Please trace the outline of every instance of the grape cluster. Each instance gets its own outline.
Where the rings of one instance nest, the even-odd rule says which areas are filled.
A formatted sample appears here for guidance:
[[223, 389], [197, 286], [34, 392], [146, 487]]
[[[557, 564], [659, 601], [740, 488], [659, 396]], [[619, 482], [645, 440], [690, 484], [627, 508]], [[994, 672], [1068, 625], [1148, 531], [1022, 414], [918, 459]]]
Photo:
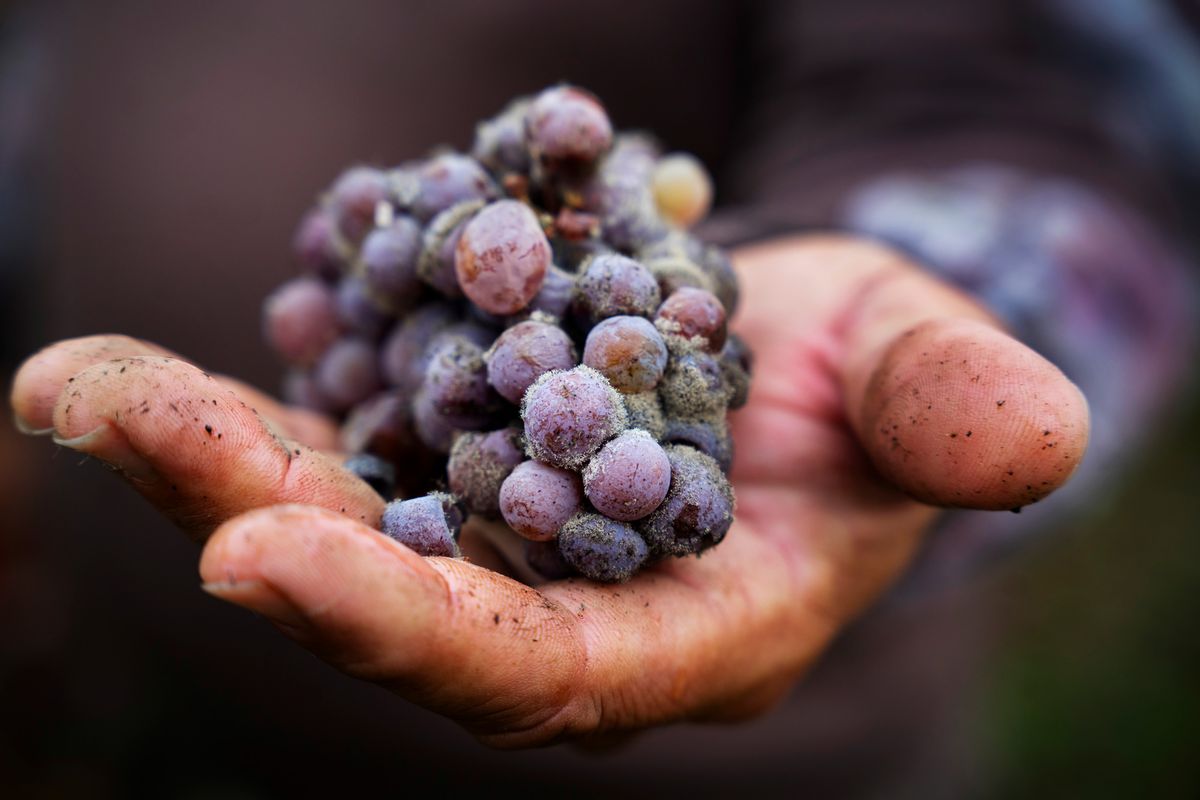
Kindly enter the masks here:
[[[697, 553], [721, 541], [733, 520], [733, 493], [726, 476], [734, 456], [726, 413], [747, 401], [751, 354], [726, 325], [739, 300], [736, 279], [726, 255], [686, 231], [708, 211], [712, 186], [700, 162], [685, 154], [663, 155], [654, 140], [642, 134], [615, 134], [605, 109], [592, 94], [562, 84], [518, 100], [478, 127], [470, 154], [446, 151], [390, 169], [360, 166], [344, 171], [302, 221], [294, 243], [304, 274], [282, 285], [264, 302], [264, 335], [291, 368], [284, 382], [287, 400], [342, 419], [342, 446], [354, 456], [345, 464], [390, 501], [398, 491], [414, 499], [391, 501], [382, 520], [384, 532], [425, 555], [458, 556], [458, 533], [467, 514], [502, 520], [526, 541], [527, 564], [546, 579], [578, 574], [600, 581], [625, 581], [651, 559]], [[422, 486], [431, 474], [445, 479]]]

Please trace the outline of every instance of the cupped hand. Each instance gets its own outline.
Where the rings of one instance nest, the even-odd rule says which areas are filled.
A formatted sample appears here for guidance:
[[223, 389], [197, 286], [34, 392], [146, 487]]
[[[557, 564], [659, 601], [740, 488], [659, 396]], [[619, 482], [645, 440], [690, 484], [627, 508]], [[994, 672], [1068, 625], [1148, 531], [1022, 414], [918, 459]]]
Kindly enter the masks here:
[[208, 592], [266, 616], [283, 632], [351, 675], [378, 682], [406, 698], [451, 717], [490, 745], [518, 747], [641, 728], [678, 720], [737, 720], [763, 712], [783, 696], [843, 626], [892, 583], [909, 562], [938, 505], [1010, 510], [1043, 498], [1066, 480], [1083, 455], [1088, 435], [1088, 409], [1079, 391], [1050, 363], [1000, 331], [984, 310], [887, 249], [847, 237], [819, 236], [774, 241], [735, 254], [744, 297], [736, 327], [756, 353], [750, 403], [734, 414], [736, 520], [724, 543], [701, 557], [663, 561], [620, 586], [573, 579], [529, 587], [474, 561], [422, 557], [375, 531], [384, 503], [326, 452], [336, 448], [335, 425], [308, 412], [286, 408], [243, 384], [210, 375], [163, 349], [124, 337], [101, 336], [58, 343], [29, 359], [15, 377], [12, 402], [23, 430], [51, 432], [59, 443], [104, 460], [188, 533], [205, 542], [199, 570]]

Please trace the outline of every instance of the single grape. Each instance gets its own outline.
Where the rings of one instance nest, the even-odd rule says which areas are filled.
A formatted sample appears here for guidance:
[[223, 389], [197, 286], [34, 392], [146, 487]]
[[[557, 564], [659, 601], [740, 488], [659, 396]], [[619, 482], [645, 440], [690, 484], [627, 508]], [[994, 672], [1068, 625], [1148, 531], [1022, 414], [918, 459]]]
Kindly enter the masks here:
[[338, 340], [330, 347], [316, 364], [314, 374], [317, 389], [340, 412], [366, 399], [378, 390], [380, 383], [375, 349], [371, 342], [358, 338], [349, 337]]
[[620, 395], [602, 375], [589, 367], [581, 365], [566, 371], [554, 371], [543, 374], [527, 391], [522, 402], [521, 415], [524, 422], [528, 454], [535, 459], [561, 468], [577, 470], [582, 468], [596, 451], [607, 441], [625, 429], [627, 417]]
[[651, 182], [657, 208], [664, 217], [679, 226], [690, 227], [706, 215], [711, 205], [713, 193], [712, 181], [702, 163], [692, 155], [685, 153], [672, 153], [659, 160], [653, 171]]
[[586, 262], [576, 282], [573, 305], [579, 315], [589, 325], [611, 316], [624, 315], [651, 317], [659, 306], [661, 298], [657, 281], [645, 267], [632, 259], [616, 254], [597, 256]]
[[427, 397], [439, 414], [451, 425], [460, 429], [479, 429], [491, 419], [497, 409], [497, 397], [487, 382], [487, 375], [482, 348], [460, 336], [439, 336], [431, 345], [427, 367], [421, 390]]
[[582, 508], [583, 493], [578, 474], [534, 461], [524, 461], [516, 466], [501, 485], [498, 500], [499, 509], [506, 523], [521, 536], [533, 540], [548, 540], [554, 538], [563, 524]]
[[669, 357], [668, 367], [659, 388], [659, 393], [668, 416], [690, 418], [723, 413], [727, 407], [732, 392], [724, 380], [722, 372], [716, 358], [704, 351], [694, 350]]
[[623, 395], [623, 401], [626, 408], [629, 428], [643, 429], [656, 439], [661, 440], [666, 430], [666, 422], [658, 393], [653, 391]]
[[609, 245], [629, 253], [668, 234], [669, 227], [659, 214], [649, 183], [657, 154], [657, 148], [642, 136], [619, 136], [611, 151], [582, 189], [585, 209], [600, 216], [602, 237]]
[[326, 210], [322, 208], [314, 208], [306, 214], [297, 230], [293, 240], [293, 249], [303, 269], [310, 273], [327, 281], [336, 281], [342, 273], [345, 265], [339, 253], [334, 234], [334, 222]]
[[682, 444], [690, 446], [711, 457], [717, 462], [723, 472], [728, 473], [732, 466], [734, 451], [734, 444], [723, 414], [716, 414], [709, 418], [677, 419], [668, 419], [662, 440], [667, 443]]
[[588, 464], [582, 473], [585, 494], [596, 510], [613, 519], [628, 522], [642, 518], [655, 509], [663, 500], [670, 484], [671, 466], [664, 450], [645, 430], [627, 430], [604, 445]]
[[351, 245], [357, 246], [374, 226], [377, 205], [387, 199], [389, 186], [386, 175], [381, 171], [371, 167], [360, 166], [348, 169], [338, 178], [325, 197], [325, 206], [334, 222], [335, 230]]
[[530, 102], [529, 98], [517, 98], [506, 107], [496, 116], [477, 125], [471, 156], [491, 170], [523, 173], [529, 170], [529, 156], [525, 142], [525, 121]]
[[457, 246], [463, 231], [470, 220], [485, 205], [483, 200], [467, 200], [456, 204], [438, 214], [429, 224], [425, 231], [417, 269], [420, 279], [448, 298], [459, 298], [464, 294], [458, 282], [455, 263]]
[[383, 533], [423, 556], [460, 557], [461, 553], [457, 542], [465, 514], [453, 496], [444, 493], [434, 492], [422, 497], [405, 500], [395, 500], [386, 505], [382, 519], [382, 529]]
[[564, 560], [582, 575], [594, 581], [611, 583], [628, 581], [648, 559], [649, 551], [647, 544], [630, 525], [593, 513], [584, 512], [575, 515], [562, 526], [558, 539], [559, 551]]
[[515, 200], [501, 200], [487, 206], [473, 217], [460, 236], [456, 252], [456, 269], [459, 285], [470, 300], [487, 312], [498, 314], [512, 314], [525, 307], [538, 292], [550, 263], [550, 245], [536, 217], [529, 207]]
[[655, 326], [642, 317], [614, 316], [603, 320], [588, 333], [584, 350], [583, 363], [603, 374], [619, 392], [631, 394], [651, 391], [658, 385], [668, 361], [667, 346]]
[[551, 264], [546, 272], [540, 289], [526, 308], [526, 312], [540, 311], [559, 320], [563, 319], [570, 305], [575, 283], [575, 276]]
[[719, 363], [725, 382], [731, 388], [730, 409], [743, 407], [748, 400], [752, 365], [752, 354], [743, 340], [735, 334], [730, 334], [719, 356]]
[[432, 158], [421, 167], [417, 174], [420, 190], [411, 207], [413, 213], [420, 221], [429, 221], [441, 212], [460, 202], [470, 200], [492, 200], [500, 195], [499, 188], [479, 163], [469, 156], [457, 153], [444, 153]]
[[291, 369], [286, 373], [283, 383], [281, 394], [287, 404], [324, 414], [331, 414], [337, 411], [336, 405], [319, 390], [313, 372], [299, 369]]
[[340, 443], [343, 451], [355, 453], [371, 453], [395, 462], [409, 456], [417, 444], [412, 428], [410, 399], [397, 391], [380, 392], [352, 408], [340, 431]]
[[386, 500], [391, 500], [395, 494], [396, 472], [394, 465], [375, 455], [360, 453], [349, 457], [343, 465], [346, 469], [366, 482], [382, 497]]
[[576, 571], [562, 558], [556, 540], [543, 541], [526, 540], [524, 552], [527, 565], [543, 578], [547, 580], [558, 580], [573, 576]]
[[688, 287], [709, 291], [713, 288], [713, 282], [706, 272], [694, 262], [684, 256], [658, 256], [642, 262], [655, 277], [659, 284], [661, 296], [667, 299], [681, 288]]
[[385, 340], [380, 353], [381, 370], [387, 383], [397, 388], [405, 395], [411, 395], [420, 385], [428, 362], [426, 348], [437, 333], [456, 321], [456, 314], [451, 306], [441, 303], [430, 303], [420, 307], [406, 316]]
[[339, 334], [334, 293], [322, 281], [309, 277], [300, 277], [283, 284], [267, 297], [263, 307], [263, 324], [265, 336], [271, 346], [290, 363], [298, 365], [310, 365], [329, 347]]
[[454, 426], [433, 402], [429, 393], [422, 388], [412, 398], [412, 423], [415, 434], [422, 444], [435, 453], [445, 455], [450, 452], [455, 437], [461, 430]]
[[459, 435], [452, 446], [447, 467], [447, 474], [450, 490], [462, 500], [468, 512], [494, 519], [500, 515], [499, 497], [502, 484], [516, 466], [524, 460], [523, 445], [519, 428], [510, 427], [486, 433], [469, 432]]
[[335, 296], [335, 303], [338, 321], [343, 330], [370, 341], [376, 341], [381, 337], [393, 320], [393, 315], [383, 306], [383, 301], [372, 292], [363, 279], [357, 276], [350, 276], [345, 278], [338, 284]]
[[536, 159], [546, 162], [591, 162], [608, 150], [613, 141], [613, 132], [606, 110], [593, 95], [576, 87], [562, 85], [549, 88], [538, 94], [528, 109], [526, 117], [526, 137], [530, 151]]
[[656, 322], [664, 333], [688, 338], [701, 337], [703, 346], [711, 352], [719, 352], [724, 345], [726, 337], [726, 317], [724, 307], [712, 293], [698, 288], [681, 287], [664, 300], [656, 315]]
[[670, 487], [661, 505], [647, 517], [638, 523], [637, 528], [656, 556], [683, 556], [699, 552], [720, 542], [732, 524], [734, 507], [733, 490], [715, 460], [695, 449], [684, 445], [671, 444], [664, 447], [672, 469]]
[[418, 299], [421, 286], [416, 274], [416, 266], [422, 243], [422, 234], [418, 225], [409, 216], [398, 216], [389, 226], [372, 231], [364, 240], [359, 257], [364, 278], [371, 291], [387, 299], [393, 308], [402, 309], [408, 307]]
[[504, 330], [485, 354], [488, 381], [500, 394], [511, 402], [519, 404], [526, 390], [543, 374], [552, 370], [568, 370], [577, 363], [575, 347], [569, 336], [559, 327], [541, 321], [527, 320]]

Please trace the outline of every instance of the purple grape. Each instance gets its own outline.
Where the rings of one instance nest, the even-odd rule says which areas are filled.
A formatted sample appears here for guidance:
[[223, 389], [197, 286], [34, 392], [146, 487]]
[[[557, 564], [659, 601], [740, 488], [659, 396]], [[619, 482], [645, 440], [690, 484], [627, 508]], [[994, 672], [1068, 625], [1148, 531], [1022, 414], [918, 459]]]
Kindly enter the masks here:
[[363, 279], [356, 276], [351, 276], [342, 280], [338, 285], [335, 296], [335, 303], [338, 321], [344, 330], [370, 341], [378, 341], [392, 321], [393, 317], [378, 298], [373, 294]]
[[319, 413], [327, 414], [337, 412], [335, 404], [321, 392], [317, 386], [314, 375], [310, 372], [293, 368], [286, 373], [282, 389], [283, 400], [288, 404]]
[[487, 379], [499, 394], [515, 404], [519, 404], [526, 390], [543, 374], [552, 370], [568, 370], [577, 363], [575, 347], [569, 336], [559, 327], [539, 321], [529, 320], [514, 325], [503, 332], [484, 356], [487, 363]]
[[550, 244], [530, 207], [514, 200], [501, 200], [487, 206], [473, 217], [460, 236], [456, 252], [456, 269], [459, 285], [468, 298], [485, 311], [495, 314], [512, 314], [525, 307], [538, 292], [550, 263]]
[[684, 257], [658, 257], [642, 261], [649, 271], [654, 275], [659, 285], [661, 296], [668, 299], [678, 290], [687, 287], [709, 291], [713, 288], [713, 282], [703, 270], [691, 260]]
[[457, 541], [465, 515], [453, 496], [435, 492], [422, 497], [405, 500], [395, 500], [386, 505], [382, 519], [382, 532], [422, 556], [461, 557]]
[[394, 390], [378, 394], [355, 406], [340, 429], [340, 443], [343, 451], [371, 453], [393, 461], [398, 461], [410, 455], [417, 443], [413, 433], [409, 398]]
[[521, 536], [533, 540], [548, 540], [554, 538], [563, 524], [582, 508], [583, 493], [578, 474], [534, 461], [526, 461], [517, 465], [501, 486], [498, 499], [499, 509], [506, 523]]
[[609, 317], [621, 315], [651, 317], [660, 304], [661, 298], [657, 281], [645, 267], [629, 258], [616, 254], [596, 256], [586, 263], [576, 282], [573, 306], [586, 323], [592, 324]]
[[527, 565], [545, 580], [558, 580], [573, 576], [576, 572], [561, 556], [557, 542], [553, 540], [545, 541], [526, 540], [524, 552]]
[[713, 458], [718, 464], [723, 472], [728, 473], [733, 464], [734, 444], [723, 415], [717, 414], [711, 419], [669, 419], [666, 423], [666, 429], [662, 437], [664, 442], [688, 445]]
[[645, 430], [656, 439], [661, 439], [666, 430], [666, 423], [658, 393], [654, 391], [623, 395], [623, 401], [626, 408], [629, 428]]
[[290, 363], [298, 365], [310, 365], [329, 347], [339, 334], [334, 294], [325, 284], [315, 278], [304, 277], [291, 280], [277, 288], [263, 303], [263, 324], [265, 336], [271, 346]]
[[456, 204], [438, 214], [426, 228], [417, 269], [419, 278], [447, 298], [458, 298], [464, 295], [458, 281], [455, 263], [457, 246], [463, 231], [470, 220], [485, 204], [479, 200], [469, 200]]
[[649, 551], [647, 544], [630, 525], [597, 514], [584, 512], [574, 516], [561, 528], [558, 539], [559, 551], [564, 560], [582, 575], [594, 581], [611, 583], [628, 581], [648, 559]]
[[526, 138], [531, 153], [542, 162], [592, 162], [609, 149], [613, 139], [613, 131], [605, 109], [593, 95], [575, 87], [562, 85], [546, 89], [537, 96], [528, 109], [526, 117]]
[[406, 308], [417, 300], [421, 287], [416, 274], [417, 260], [420, 254], [422, 239], [421, 230], [413, 220], [406, 216], [398, 216], [389, 226], [374, 230], [364, 239], [360, 255], [360, 260], [366, 285], [375, 293], [387, 299], [394, 308]]
[[724, 413], [732, 393], [730, 387], [725, 383], [720, 366], [715, 357], [703, 351], [694, 350], [670, 357], [667, 370], [658, 389], [666, 412], [671, 417], [692, 418]]
[[454, 310], [448, 305], [439, 302], [422, 306], [406, 316], [385, 340], [380, 353], [381, 370], [387, 383], [398, 388], [404, 395], [411, 395], [420, 386], [428, 360], [426, 354], [427, 347], [436, 334], [454, 322], [456, 318]]
[[331, 282], [337, 280], [344, 270], [344, 261], [340, 256], [334, 235], [334, 224], [329, 214], [322, 208], [315, 208], [306, 214], [296, 232], [293, 242], [293, 249], [303, 269], [316, 276]]
[[686, 338], [699, 337], [710, 352], [719, 352], [724, 345], [726, 337], [726, 317], [724, 307], [712, 293], [698, 288], [680, 287], [664, 300], [656, 315], [656, 322], [664, 332]]
[[500, 195], [499, 189], [492, 179], [479, 163], [470, 157], [459, 153], [445, 153], [434, 157], [424, 164], [417, 174], [419, 193], [412, 204], [412, 211], [419, 220], [428, 221], [457, 203], [470, 200], [492, 200]]
[[603, 446], [583, 470], [583, 482], [585, 494], [596, 510], [613, 519], [628, 522], [642, 518], [654, 510], [664, 499], [671, 481], [671, 465], [663, 449], [645, 430], [627, 430]]
[[515, 426], [485, 433], [471, 432], [463, 433], [454, 442], [447, 467], [447, 475], [451, 491], [460, 498], [469, 512], [494, 519], [500, 515], [499, 497], [502, 484], [516, 466], [524, 460], [520, 430]]
[[491, 170], [519, 173], [527, 172], [530, 164], [525, 142], [525, 121], [530, 102], [529, 98], [519, 98], [508, 105], [496, 116], [477, 126], [471, 155]]
[[728, 407], [732, 409], [740, 408], [746, 404], [749, 394], [752, 357], [750, 350], [743, 340], [735, 334], [730, 334], [719, 356], [719, 363], [725, 382], [731, 389], [731, 396]]
[[482, 350], [479, 346], [459, 336], [440, 336], [431, 344], [428, 363], [421, 391], [436, 410], [451, 425], [460, 429], [479, 429], [491, 419], [497, 407], [497, 397], [487, 382], [487, 373]]
[[588, 333], [583, 356], [583, 363], [603, 374], [618, 391], [628, 394], [652, 391], [661, 379], [668, 360], [667, 346], [653, 324], [641, 317], [625, 316], [614, 316], [601, 321]]
[[711, 246], [703, 246], [698, 263], [709, 277], [713, 284], [713, 292], [721, 303], [729, 317], [733, 316], [736, 311], [740, 297], [737, 276], [727, 255], [718, 248]]
[[414, 396], [412, 402], [412, 421], [414, 432], [421, 443], [434, 452], [443, 455], [450, 453], [455, 436], [460, 432], [441, 412], [431, 399], [430, 393], [421, 388]]
[[642, 137], [618, 137], [612, 149], [583, 190], [586, 209], [600, 215], [602, 237], [610, 245], [626, 252], [631, 252], [667, 235], [669, 227], [660, 216], [649, 183], [656, 159], [656, 149]]
[[364, 400], [377, 391], [380, 385], [375, 349], [370, 342], [357, 338], [343, 338], [332, 345], [316, 364], [314, 375], [316, 387], [323, 396], [327, 397], [336, 410], [344, 410]]
[[599, 448], [626, 428], [626, 413], [620, 396], [601, 374], [586, 366], [578, 366], [570, 370], [545, 373], [524, 394], [521, 410], [529, 455], [537, 460], [566, 469], [580, 470]]
[[383, 172], [375, 168], [360, 166], [347, 169], [336, 181], [325, 198], [325, 206], [334, 222], [335, 230], [350, 244], [357, 246], [374, 226], [377, 205], [388, 198], [388, 180]]
[[395, 466], [391, 463], [371, 454], [359, 453], [348, 458], [343, 465], [346, 469], [367, 483], [382, 497], [386, 500], [391, 500], [395, 494], [396, 474]]
[[541, 287], [529, 304], [526, 311], [530, 312], [539, 311], [552, 316], [559, 320], [563, 319], [570, 305], [575, 283], [575, 276], [552, 264], [546, 271]]
[[715, 460], [695, 449], [684, 445], [671, 444], [665, 448], [672, 472], [670, 487], [662, 504], [636, 527], [657, 556], [683, 556], [699, 552], [720, 542], [732, 524], [734, 505], [733, 490]]

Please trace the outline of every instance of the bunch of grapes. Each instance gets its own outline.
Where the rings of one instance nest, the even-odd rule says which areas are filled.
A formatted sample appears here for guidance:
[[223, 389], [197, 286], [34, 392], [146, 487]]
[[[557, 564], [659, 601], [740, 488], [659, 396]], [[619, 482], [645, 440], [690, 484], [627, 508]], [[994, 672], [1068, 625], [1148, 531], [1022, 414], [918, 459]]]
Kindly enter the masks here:
[[[382, 530], [425, 555], [458, 556], [458, 533], [467, 514], [501, 520], [524, 539], [527, 564], [545, 579], [580, 574], [597, 581], [624, 581], [651, 559], [697, 553], [721, 541], [732, 522], [734, 497], [726, 476], [734, 454], [725, 414], [746, 401], [751, 354], [726, 325], [739, 300], [737, 283], [727, 256], [686, 231], [708, 211], [712, 183], [695, 158], [682, 154], [664, 155], [648, 135], [614, 134], [606, 111], [593, 95], [565, 84], [513, 102], [497, 116], [479, 125], [470, 155], [448, 151], [391, 169], [356, 166], [341, 175], [302, 222], [294, 245], [306, 273], [278, 288], [264, 303], [265, 336], [292, 367], [284, 385], [288, 401], [339, 417], [348, 467], [389, 499]], [[430, 475], [445, 475], [436, 487], [419, 483]], [[417, 498], [392, 501], [397, 490]]]

